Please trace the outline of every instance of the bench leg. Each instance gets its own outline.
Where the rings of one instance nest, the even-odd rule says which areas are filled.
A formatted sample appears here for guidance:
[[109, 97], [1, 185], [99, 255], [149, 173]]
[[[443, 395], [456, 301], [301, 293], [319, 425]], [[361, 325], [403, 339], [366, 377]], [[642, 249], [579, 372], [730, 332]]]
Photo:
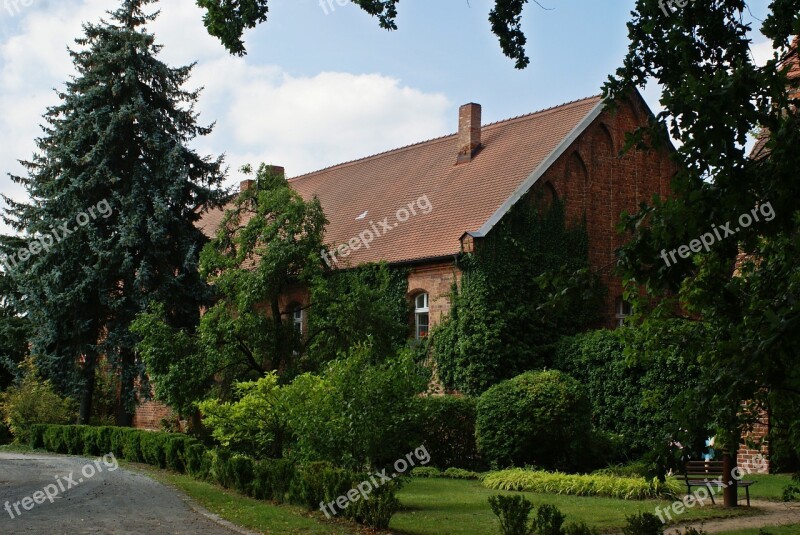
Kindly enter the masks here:
[[708, 489], [710, 498], [711, 498], [712, 504], [713, 505], [715, 505], [714, 495], [715, 493], [713, 489], [712, 490], [711, 485], [706, 485], [707, 489]]
[[749, 487], [750, 486], [748, 486], [746, 487], [745, 488], [746, 492], [746, 496], [747, 502], [748, 507], [750, 507]]

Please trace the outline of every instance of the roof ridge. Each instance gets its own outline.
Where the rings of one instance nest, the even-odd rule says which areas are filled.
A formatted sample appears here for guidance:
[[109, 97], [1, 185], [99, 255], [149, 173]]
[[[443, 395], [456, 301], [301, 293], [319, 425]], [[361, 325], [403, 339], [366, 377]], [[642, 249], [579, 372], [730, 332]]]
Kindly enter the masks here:
[[[374, 154], [335, 164], [287, 179], [289, 183], [336, 168], [346, 167], [356, 163], [364, 162], [379, 157], [410, 148], [443, 141], [448, 138], [456, 137], [459, 133], [457, 132], [440, 136], [383, 151]], [[482, 125], [482, 128], [488, 128], [525, 119], [535, 115], [544, 114], [579, 103], [593, 99], [602, 98], [602, 95], [598, 94], [566, 102], [510, 118], [500, 120]]]

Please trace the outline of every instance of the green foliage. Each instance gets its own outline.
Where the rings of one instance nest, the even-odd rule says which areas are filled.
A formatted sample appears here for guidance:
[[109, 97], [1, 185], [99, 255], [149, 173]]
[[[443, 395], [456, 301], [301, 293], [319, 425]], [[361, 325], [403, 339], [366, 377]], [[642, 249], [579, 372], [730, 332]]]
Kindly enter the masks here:
[[535, 206], [538, 193], [533, 193], [534, 200], [519, 203], [496, 226], [474, 254], [463, 255], [458, 264], [463, 273], [459, 286], [453, 288], [450, 313], [432, 333], [432, 348], [439, 376], [446, 387], [475, 396], [500, 381], [545, 365], [559, 337], [579, 332], [596, 320], [603, 293], [597, 278], [588, 272], [588, 238], [583, 225], [567, 227], [563, 204], [556, 200], [547, 208], [540, 209]]
[[420, 466], [412, 469], [410, 473], [411, 477], [422, 478], [430, 478], [443, 477], [443, 472], [437, 468], [428, 466]]
[[676, 436], [681, 427], [687, 428], [686, 419], [678, 412], [684, 410], [696, 412], [697, 404], [685, 395], [697, 386], [700, 367], [694, 354], [688, 349], [702, 342], [707, 334], [701, 323], [677, 320], [665, 321], [657, 333], [641, 327], [628, 327], [623, 329], [591, 331], [564, 339], [559, 343], [553, 365], [574, 377], [584, 384], [592, 406], [592, 421], [599, 430], [622, 436], [629, 456], [640, 456], [656, 445], [665, 445], [680, 438], [681, 443], [702, 445], [701, 441], [708, 436], [706, 428], [701, 428], [688, 439], [686, 435]]
[[[710, 419], [717, 430], [718, 442], [730, 447], [738, 443], [743, 427], [758, 420], [759, 410], [776, 402], [800, 409], [800, 370], [796, 365], [800, 343], [800, 243], [798, 239], [800, 184], [796, 177], [800, 162], [800, 102], [797, 79], [787, 80], [788, 67], [800, 58], [795, 38], [800, 32], [800, 1], [780, 0], [768, 5], [759, 28], [776, 50], [763, 66], [755, 61], [751, 49], [754, 35], [746, 1], [692, 2], [680, 8], [680, 16], [665, 16], [655, 1], [637, 0], [629, 25], [630, 46], [622, 66], [607, 83], [603, 92], [611, 101], [625, 98], [632, 86], [644, 87], [647, 82], [660, 84], [663, 110], [650, 124], [628, 137], [627, 147], [648, 148], [664, 144], [667, 130], [677, 144], [671, 155], [677, 170], [670, 195], [642, 205], [636, 214], [625, 214], [623, 224], [633, 237], [619, 252], [620, 273], [631, 283], [631, 294], [642, 294], [639, 309], [646, 325], [652, 318], [669, 317], [677, 311], [707, 322], [711, 343], [688, 347], [703, 364], [698, 385], [691, 393], [698, 419]], [[728, 227], [736, 233], [716, 240], [707, 249], [667, 266], [659, 257], [712, 231]], [[748, 154], [746, 143], [749, 132], [759, 131], [765, 148], [757, 154]], [[786, 435], [795, 450], [800, 450], [800, 432]], [[741, 400], [752, 400], [749, 410], [741, 410]], [[694, 426], [706, 423], [685, 421]]]
[[533, 509], [533, 505], [525, 497], [520, 496], [493, 495], [488, 498], [489, 503], [493, 513], [499, 518], [500, 522], [501, 532], [505, 535], [528, 535], [531, 531], [528, 525], [528, 521], [530, 514]]
[[583, 387], [579, 382], [562, 372], [553, 370], [538, 372], [528, 372], [492, 387], [480, 397], [477, 407], [476, 437], [479, 450], [486, 460], [497, 466], [521, 465], [530, 464], [547, 468], [566, 469], [576, 469], [586, 462], [583, 458], [583, 451], [591, 437], [590, 406]]
[[0, 394], [0, 417], [14, 437], [16, 443], [26, 444], [31, 440], [30, 431], [32, 425], [44, 423], [61, 424], [68, 423], [74, 420], [76, 415], [75, 403], [71, 399], [62, 397], [57, 393], [49, 380], [42, 380], [31, 357], [22, 364], [25, 374], [19, 385], [10, 387], [6, 392]]
[[475, 472], [458, 468], [449, 468], [444, 471], [443, 476], [447, 478], [456, 479], [477, 480], [481, 478], [480, 474]]
[[294, 447], [296, 457], [305, 461], [329, 461], [338, 465], [355, 468], [384, 466], [416, 447], [414, 434], [416, 397], [427, 388], [429, 372], [414, 362], [409, 352], [403, 352], [397, 357], [379, 363], [369, 345], [358, 345], [347, 356], [330, 364], [323, 375], [303, 374], [285, 387], [287, 418], [296, 441]]
[[536, 535], [562, 535], [563, 531], [562, 529], [563, 523], [566, 517], [558, 508], [550, 504], [542, 504], [538, 509], [535, 517], [532, 523], [532, 532]]
[[[28, 354], [28, 341], [32, 327], [29, 318], [20, 314], [22, 296], [15, 290], [12, 279], [8, 274], [0, 271], [0, 393], [10, 386], [22, 370], [20, 365]], [[4, 243], [0, 236], [0, 254], [14, 253], [10, 243]], [[5, 430], [4, 426], [0, 423], [0, 443], [2, 443], [2, 436]]]
[[[372, 490], [367, 500], [362, 499], [350, 505], [345, 511], [347, 516], [358, 522], [376, 529], [388, 529], [391, 518], [400, 508], [400, 503], [396, 495], [402, 484], [401, 479], [394, 479]], [[367, 481], [369, 474], [356, 474], [354, 481]]]
[[419, 443], [425, 444], [436, 466], [443, 468], [455, 468], [478, 469], [483, 467], [475, 439], [475, 427], [477, 399], [468, 397], [448, 396], [427, 396], [418, 398], [417, 402], [418, 422], [417, 426], [421, 435]]
[[[197, 0], [197, 5], [206, 10], [203, 21], [209, 34], [218, 38], [229, 53], [241, 56], [247, 53], [242, 39], [244, 31], [266, 21], [268, 10], [268, 0], [241, 0], [234, 2], [219, 0]], [[523, 7], [527, 0], [495, 0], [495, 5], [489, 15], [492, 33], [497, 36], [501, 49], [506, 56], [514, 60], [516, 69], [523, 69], [530, 63], [525, 51], [526, 38], [521, 29], [521, 16]], [[400, 0], [351, 0], [367, 14], [378, 18], [380, 28], [388, 30], [396, 30], [397, 4]]]
[[324, 276], [315, 278], [310, 289], [310, 306], [308, 317], [308, 343], [306, 349], [305, 369], [317, 370], [326, 363], [335, 359], [343, 349], [352, 347], [360, 343], [370, 343], [376, 355], [393, 355], [406, 344], [408, 333], [409, 302], [407, 298], [408, 270], [388, 266], [385, 262], [361, 265], [350, 269], [332, 271]]
[[623, 535], [663, 535], [664, 525], [653, 513], [639, 513], [626, 518], [627, 524], [622, 531]]
[[211, 434], [223, 447], [260, 458], [282, 456], [284, 443], [288, 438], [289, 432], [285, 414], [288, 409], [277, 381], [277, 375], [273, 372], [255, 381], [237, 383], [233, 386], [235, 402], [222, 402], [213, 398], [201, 402], [197, 405], [204, 417], [204, 425], [211, 429]]
[[270, 499], [280, 503], [286, 502], [291, 483], [295, 479], [296, 469], [294, 463], [287, 459], [265, 459], [256, 461], [254, 468], [254, 481], [251, 488], [254, 497], [261, 499]]
[[[14, 266], [10, 273], [32, 324], [31, 351], [39, 360], [42, 372], [63, 393], [80, 399], [80, 422], [90, 422], [95, 369], [101, 355], [121, 379], [116, 423], [129, 424], [135, 400], [134, 381], [142, 372], [134, 353], [135, 340], [128, 330], [132, 319], [152, 301], [167, 302], [174, 322], [192, 322], [206, 294], [196, 270], [198, 252], [206, 238], [195, 225], [205, 207], [220, 202], [223, 176], [220, 160], [200, 155], [189, 147], [193, 139], [210, 134], [211, 128], [198, 125], [194, 105], [200, 93], [183, 88], [191, 76], [192, 65], [172, 68], [157, 59], [161, 47], [145, 26], [157, 17], [141, 10], [153, 0], [127, 0], [103, 22], [83, 25], [83, 33], [71, 55], [76, 73], [58, 94], [60, 103], [47, 109], [43, 136], [37, 139], [37, 153], [23, 164], [28, 174], [11, 178], [27, 190], [30, 200], [10, 203], [4, 218], [17, 230], [50, 245]], [[60, 229], [58, 241], [51, 235], [52, 229]]]
[[669, 480], [663, 483], [654, 478], [649, 481], [643, 478], [630, 478], [601, 475], [586, 475], [568, 474], [518, 468], [492, 472], [483, 476], [482, 484], [488, 488], [498, 490], [521, 491], [582, 496], [604, 496], [628, 500], [638, 500], [664, 497], [669, 498], [680, 495], [682, 487], [677, 480]]
[[563, 535], [599, 535], [599, 530], [588, 525], [582, 521], [577, 523], [571, 522], [565, 525], [563, 529]]
[[649, 470], [647, 463], [641, 460], [637, 460], [624, 464], [619, 464], [596, 470], [592, 472], [592, 475], [601, 475], [623, 477], [629, 478], [644, 477], [648, 474]]

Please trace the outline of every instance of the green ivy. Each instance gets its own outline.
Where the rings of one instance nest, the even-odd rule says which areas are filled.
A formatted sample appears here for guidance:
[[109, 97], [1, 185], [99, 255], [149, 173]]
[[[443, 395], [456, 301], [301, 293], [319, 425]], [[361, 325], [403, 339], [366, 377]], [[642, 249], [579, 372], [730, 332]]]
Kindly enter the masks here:
[[463, 273], [460, 286], [452, 289], [450, 314], [432, 333], [432, 345], [438, 373], [445, 386], [472, 395], [478, 395], [497, 382], [545, 365], [559, 337], [576, 333], [597, 321], [604, 292], [596, 276], [589, 272], [588, 237], [584, 222], [567, 226], [563, 202], [556, 200], [547, 208], [542, 210], [540, 202], [521, 202], [510, 211], [481, 243], [477, 244], [475, 253], [462, 255], [458, 264]]

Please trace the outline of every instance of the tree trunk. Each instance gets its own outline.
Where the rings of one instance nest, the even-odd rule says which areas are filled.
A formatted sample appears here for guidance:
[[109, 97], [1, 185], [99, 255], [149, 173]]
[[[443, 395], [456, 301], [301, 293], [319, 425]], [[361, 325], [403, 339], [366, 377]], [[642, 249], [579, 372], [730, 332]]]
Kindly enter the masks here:
[[120, 358], [121, 365], [120, 370], [120, 381], [119, 392], [116, 400], [115, 415], [115, 422], [117, 426], [124, 427], [130, 427], [133, 422], [133, 413], [135, 409], [134, 397], [135, 379], [134, 367], [135, 361], [135, 356], [133, 352], [125, 349]]
[[82, 374], [84, 381], [83, 390], [81, 395], [78, 420], [77, 423], [80, 425], [88, 425], [90, 422], [93, 404], [93, 396], [95, 385], [96, 364], [97, 356], [92, 350], [85, 355], [84, 369]]

